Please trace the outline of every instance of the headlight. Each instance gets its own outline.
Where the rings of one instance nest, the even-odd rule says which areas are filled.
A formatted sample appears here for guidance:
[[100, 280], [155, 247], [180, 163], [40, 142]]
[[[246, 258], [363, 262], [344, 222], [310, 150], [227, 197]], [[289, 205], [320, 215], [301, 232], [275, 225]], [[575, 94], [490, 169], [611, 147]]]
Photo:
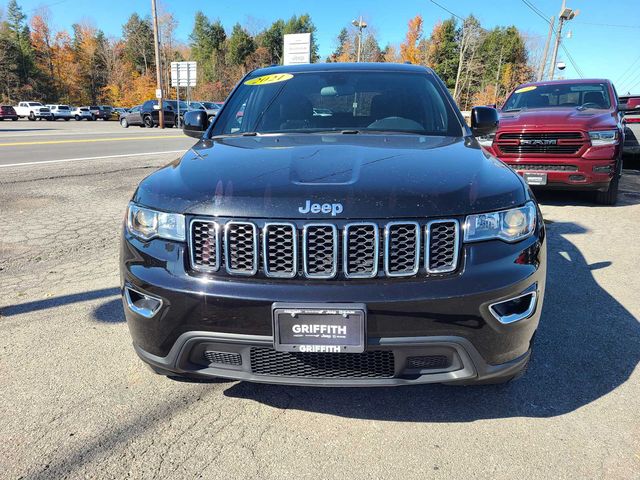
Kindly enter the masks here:
[[593, 146], [611, 145], [617, 143], [618, 139], [618, 130], [608, 130], [606, 131], [593, 131], [589, 132], [590, 139]]
[[535, 229], [536, 221], [536, 209], [533, 203], [529, 202], [524, 207], [501, 211], [467, 216], [464, 227], [464, 238], [465, 242], [470, 242], [493, 239], [500, 239], [509, 242], [513, 242], [521, 240], [531, 235]]
[[127, 227], [130, 233], [142, 239], [147, 240], [157, 237], [172, 240], [185, 241], [185, 218], [182, 214], [177, 214], [161, 212], [139, 206], [131, 202], [128, 207], [127, 222]]
[[484, 147], [491, 147], [494, 139], [495, 137], [495, 133], [491, 134], [478, 136], [476, 138], [479, 144]]

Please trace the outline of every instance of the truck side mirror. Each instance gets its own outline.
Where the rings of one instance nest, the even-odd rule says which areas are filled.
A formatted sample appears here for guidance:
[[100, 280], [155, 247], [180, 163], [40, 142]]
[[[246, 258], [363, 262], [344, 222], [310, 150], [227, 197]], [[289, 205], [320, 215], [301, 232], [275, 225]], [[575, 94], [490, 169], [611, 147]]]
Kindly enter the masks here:
[[499, 118], [497, 110], [490, 107], [478, 106], [472, 108], [471, 115], [471, 127], [473, 135], [477, 137], [491, 134], [496, 132], [499, 124]]
[[209, 124], [206, 112], [199, 110], [194, 110], [192, 111], [188, 111], [184, 114], [183, 125], [183, 133], [187, 135], [198, 139], [202, 137], [202, 133], [206, 130]]

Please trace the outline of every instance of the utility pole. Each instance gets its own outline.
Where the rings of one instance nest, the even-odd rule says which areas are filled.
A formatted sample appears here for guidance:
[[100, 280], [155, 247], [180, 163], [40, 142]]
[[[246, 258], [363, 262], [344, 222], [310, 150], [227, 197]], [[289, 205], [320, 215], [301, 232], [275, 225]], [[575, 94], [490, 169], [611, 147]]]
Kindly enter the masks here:
[[360, 16], [358, 20], [353, 19], [355, 20], [352, 21], [352, 25], [356, 27], [359, 31], [358, 36], [357, 60], [357, 62], [360, 62], [362, 42], [362, 32], [364, 28], [367, 28], [367, 23], [363, 21], [362, 16]]
[[562, 40], [562, 29], [565, 21], [573, 19], [579, 12], [566, 7], [566, 0], [563, 0], [561, 10], [559, 16], [559, 24], [557, 32], [556, 37], [552, 58], [550, 74], [549, 76], [551, 80], [553, 80], [555, 72], [557, 57], [558, 50]]
[[546, 66], [548, 53], [553, 31], [555, 22], [555, 17], [551, 17], [549, 24], [549, 30], [544, 49], [543, 57], [537, 73], [537, 80], [539, 83], [543, 79]]
[[158, 97], [159, 127], [164, 130], [164, 109], [162, 85], [162, 63], [160, 53], [159, 32], [157, 14], [156, 0], [151, 0], [154, 37], [155, 56], [156, 66], [157, 88], [159, 94], [155, 95]]

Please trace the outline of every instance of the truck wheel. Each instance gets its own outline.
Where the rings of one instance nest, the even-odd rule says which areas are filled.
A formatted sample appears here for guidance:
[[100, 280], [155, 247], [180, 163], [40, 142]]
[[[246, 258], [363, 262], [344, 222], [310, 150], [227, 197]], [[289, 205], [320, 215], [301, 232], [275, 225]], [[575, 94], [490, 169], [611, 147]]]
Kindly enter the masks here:
[[35, 116], [33, 112], [30, 112], [28, 118], [31, 121], [35, 121]]
[[149, 128], [153, 128], [154, 126], [154, 122], [151, 116], [148, 115], [144, 117], [143, 122], [145, 127]]
[[619, 186], [619, 176], [617, 173], [611, 181], [607, 190], [605, 191], [600, 191], [596, 192], [595, 200], [597, 204], [604, 205], [616, 205], [617, 201]]
[[71, 118], [68, 117], [64, 118], [65, 121], [69, 121], [70, 119]]
[[81, 121], [81, 117], [79, 115], [75, 115], [75, 117], [74, 117], [76, 121]]

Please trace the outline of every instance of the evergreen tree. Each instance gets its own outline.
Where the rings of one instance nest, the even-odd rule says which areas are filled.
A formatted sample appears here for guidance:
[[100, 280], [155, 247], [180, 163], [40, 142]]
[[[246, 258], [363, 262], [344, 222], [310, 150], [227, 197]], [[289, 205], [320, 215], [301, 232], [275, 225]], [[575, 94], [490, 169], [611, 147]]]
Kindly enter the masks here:
[[247, 59], [257, 49], [253, 39], [245, 29], [238, 23], [233, 28], [232, 33], [228, 41], [227, 50], [228, 62], [232, 65], [244, 67]]

